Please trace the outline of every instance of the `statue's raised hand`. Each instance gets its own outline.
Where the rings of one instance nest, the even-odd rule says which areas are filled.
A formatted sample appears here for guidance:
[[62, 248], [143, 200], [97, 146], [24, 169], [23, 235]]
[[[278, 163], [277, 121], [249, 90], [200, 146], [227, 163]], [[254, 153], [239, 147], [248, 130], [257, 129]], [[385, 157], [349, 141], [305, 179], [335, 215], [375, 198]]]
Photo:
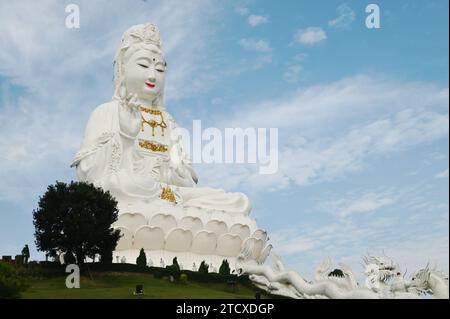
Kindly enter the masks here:
[[138, 135], [141, 125], [141, 115], [139, 107], [140, 105], [135, 94], [129, 94], [123, 104], [122, 102], [119, 108], [119, 117], [120, 129], [122, 133], [129, 137], [134, 138]]

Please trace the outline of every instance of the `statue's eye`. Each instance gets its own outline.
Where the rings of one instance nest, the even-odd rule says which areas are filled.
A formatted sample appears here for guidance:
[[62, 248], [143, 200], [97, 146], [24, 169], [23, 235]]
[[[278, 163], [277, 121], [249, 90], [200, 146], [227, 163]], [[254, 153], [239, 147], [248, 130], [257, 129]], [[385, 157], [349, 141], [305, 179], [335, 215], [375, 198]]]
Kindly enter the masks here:
[[162, 69], [156, 69], [157, 71], [162, 73], [163, 72], [165, 71]]
[[138, 63], [138, 65], [144, 68], [148, 68], [148, 66], [144, 64]]

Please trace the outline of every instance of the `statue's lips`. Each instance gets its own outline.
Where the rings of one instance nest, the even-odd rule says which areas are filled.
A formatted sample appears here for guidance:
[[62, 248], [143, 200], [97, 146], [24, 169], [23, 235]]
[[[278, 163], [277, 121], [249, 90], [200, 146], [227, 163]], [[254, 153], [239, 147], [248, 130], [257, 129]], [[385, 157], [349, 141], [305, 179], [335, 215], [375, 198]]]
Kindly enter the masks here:
[[148, 82], [145, 82], [145, 83], [148, 87], [152, 88], [156, 87], [154, 86], [156, 85]]

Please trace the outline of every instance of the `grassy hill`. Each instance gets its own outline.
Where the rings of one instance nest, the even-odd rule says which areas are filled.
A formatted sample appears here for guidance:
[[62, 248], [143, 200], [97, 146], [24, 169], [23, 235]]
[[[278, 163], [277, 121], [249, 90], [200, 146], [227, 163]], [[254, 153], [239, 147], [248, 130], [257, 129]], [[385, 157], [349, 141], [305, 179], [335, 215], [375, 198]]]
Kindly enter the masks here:
[[[151, 298], [160, 298], [164, 299], [181, 298], [216, 298], [221, 299], [250, 298], [254, 299], [258, 289], [238, 283], [235, 291], [225, 283], [202, 283], [189, 281], [185, 283], [177, 282], [171, 282], [167, 279], [159, 279], [150, 274], [126, 273], [106, 273], [102, 274], [93, 274], [93, 278], [82, 276], [79, 289], [70, 289], [66, 288], [65, 283], [66, 276], [38, 279], [33, 279], [29, 280], [30, 287], [22, 294], [22, 298], [38, 298], [42, 299], [51, 298], [118, 298], [122, 299]], [[132, 294], [137, 284], [144, 284], [144, 296], [137, 297]]]
[[[67, 274], [65, 274], [64, 269], [61, 265], [37, 266], [18, 271], [28, 284], [28, 289], [22, 293], [21, 297], [28, 299], [66, 299], [77, 298], [102, 299], [106, 298], [127, 299], [147, 298], [170, 299], [204, 298], [223, 299], [254, 299], [257, 292], [261, 292], [261, 298], [273, 298], [274, 296], [269, 295], [254, 286], [248, 278], [232, 276], [222, 276], [218, 274], [202, 274], [190, 271], [181, 271], [187, 276], [187, 280], [170, 280], [170, 271], [163, 268], [152, 267], [140, 268], [135, 265], [123, 264], [113, 264], [106, 267], [91, 264], [89, 272], [83, 271], [80, 280], [80, 288], [67, 288], [65, 284]], [[144, 296], [134, 296], [133, 293], [137, 284], [144, 285]], [[231, 280], [234, 284], [230, 285]]]

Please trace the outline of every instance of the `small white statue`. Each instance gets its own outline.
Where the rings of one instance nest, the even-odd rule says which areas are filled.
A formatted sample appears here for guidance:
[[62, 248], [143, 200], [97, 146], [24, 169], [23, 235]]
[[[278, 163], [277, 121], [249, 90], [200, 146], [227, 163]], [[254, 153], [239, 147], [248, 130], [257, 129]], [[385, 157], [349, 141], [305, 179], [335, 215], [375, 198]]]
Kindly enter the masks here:
[[160, 267], [163, 268], [165, 267], [165, 263], [163, 259], [161, 257], [160, 262]]
[[121, 263], [126, 263], [126, 259], [125, 256], [122, 256], [121, 261]]

